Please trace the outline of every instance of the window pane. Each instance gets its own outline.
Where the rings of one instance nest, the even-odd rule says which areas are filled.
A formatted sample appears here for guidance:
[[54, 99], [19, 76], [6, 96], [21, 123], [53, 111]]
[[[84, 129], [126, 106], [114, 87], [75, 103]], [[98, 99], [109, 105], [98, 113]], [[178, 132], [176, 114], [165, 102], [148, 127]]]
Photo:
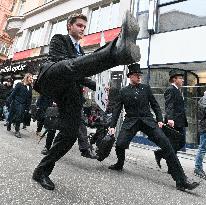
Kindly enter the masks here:
[[119, 22], [119, 13], [120, 15], [119, 9], [120, 5], [121, 4], [117, 3], [112, 5], [111, 20], [111, 24], [110, 28], [114, 28], [118, 26]]
[[149, 10], [149, 0], [139, 0], [139, 7], [138, 11], [140, 12], [144, 11]]
[[89, 33], [92, 34], [90, 33], [95, 33], [97, 29], [97, 25], [99, 16], [99, 11], [101, 10], [97, 9], [95, 10], [92, 11], [92, 12], [90, 24]]
[[110, 6], [105, 6], [107, 7], [102, 7], [100, 11], [100, 15], [97, 29], [97, 32], [104, 30], [107, 30], [109, 26], [109, 20], [111, 12], [110, 9], [111, 9]]
[[189, 0], [187, 1], [177, 3], [166, 6], [164, 6], [159, 8], [159, 31], [162, 32], [181, 29], [198, 26], [205, 25], [206, 25], [206, 1], [204, 0]]

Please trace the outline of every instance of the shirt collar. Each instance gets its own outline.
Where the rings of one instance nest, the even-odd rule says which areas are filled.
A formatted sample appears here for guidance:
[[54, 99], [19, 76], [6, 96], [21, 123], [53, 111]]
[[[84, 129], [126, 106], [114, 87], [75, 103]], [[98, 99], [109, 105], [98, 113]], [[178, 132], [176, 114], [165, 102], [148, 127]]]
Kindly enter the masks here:
[[131, 88], [135, 88], [139, 87], [141, 83], [140, 83], [136, 85], [129, 84], [129, 85]]
[[178, 89], [178, 90], [180, 89], [176, 86], [177, 85], [173, 83], [170, 85], [172, 85]]
[[78, 45], [80, 45], [78, 41], [76, 41], [70, 34], [69, 36], [74, 46], [77, 44]]

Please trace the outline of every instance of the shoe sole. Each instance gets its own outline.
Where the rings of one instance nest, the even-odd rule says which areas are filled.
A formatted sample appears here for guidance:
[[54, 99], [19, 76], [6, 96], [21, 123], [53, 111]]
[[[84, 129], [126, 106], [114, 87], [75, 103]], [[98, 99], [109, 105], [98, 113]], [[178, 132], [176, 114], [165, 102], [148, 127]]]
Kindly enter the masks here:
[[[121, 57], [120, 55], [119, 59], [127, 59], [127, 62], [123, 61], [122, 64], [126, 64], [125, 63], [129, 64], [134, 63], [139, 61], [141, 57], [139, 45], [136, 45], [137, 36], [139, 32], [139, 27], [137, 21], [132, 14], [128, 11], [127, 11], [123, 22], [122, 25], [122, 30], [121, 30], [119, 38], [121, 38], [125, 43], [125, 48], [121, 53]], [[121, 48], [121, 45], [120, 46]]]

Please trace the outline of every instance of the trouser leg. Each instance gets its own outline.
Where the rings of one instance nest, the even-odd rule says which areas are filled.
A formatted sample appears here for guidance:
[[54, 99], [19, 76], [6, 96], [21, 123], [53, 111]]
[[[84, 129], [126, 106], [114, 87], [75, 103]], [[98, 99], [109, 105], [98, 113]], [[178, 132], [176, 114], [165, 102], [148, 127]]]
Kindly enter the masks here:
[[73, 132], [70, 131], [72, 130], [68, 130], [64, 129], [59, 132], [54, 141], [53, 145], [46, 156], [41, 160], [39, 164], [35, 170], [35, 173], [38, 175], [42, 175], [49, 176], [51, 173], [55, 165], [56, 160], [57, 161], [67, 153], [71, 148], [74, 144], [77, 138], [78, 133], [78, 129], [77, 129], [73, 128]]
[[125, 149], [123, 148], [119, 148], [121, 147], [116, 146], [116, 149], [115, 147], [117, 158], [118, 160], [116, 164], [120, 167], [123, 167], [125, 159]]
[[46, 145], [45, 146], [47, 149], [48, 151], [51, 147], [55, 136], [56, 130], [48, 130], [47, 136], [46, 139]]
[[142, 131], [146, 134], [148, 135], [149, 140], [153, 141], [156, 144], [161, 148], [165, 158], [171, 175], [174, 180], [179, 183], [184, 182], [186, 179], [186, 177], [182, 167], [173, 149], [169, 140], [160, 128], [152, 128], [144, 127]]
[[79, 128], [79, 132], [78, 139], [79, 149], [81, 152], [89, 149], [90, 147], [90, 146], [87, 135], [87, 128], [82, 122]]
[[18, 132], [19, 132], [20, 128], [20, 122], [16, 122], [15, 125], [15, 131]]
[[43, 120], [39, 120], [38, 122], [37, 120], [37, 132], [41, 132], [44, 124], [44, 121]]

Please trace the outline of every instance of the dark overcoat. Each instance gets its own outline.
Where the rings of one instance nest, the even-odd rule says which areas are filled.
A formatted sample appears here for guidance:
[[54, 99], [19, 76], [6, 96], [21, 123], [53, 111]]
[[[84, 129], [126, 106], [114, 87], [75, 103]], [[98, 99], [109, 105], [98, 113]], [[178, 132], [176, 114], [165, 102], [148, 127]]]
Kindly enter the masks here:
[[166, 90], [164, 94], [165, 102], [165, 120], [167, 124], [168, 119], [174, 121], [175, 127], [187, 127], [188, 125], [187, 119], [186, 116], [184, 101], [183, 96], [182, 96], [180, 91], [173, 85], [170, 85]]
[[[147, 125], [152, 128], [156, 128], [157, 126], [157, 122], [161, 122], [163, 121], [162, 114], [160, 107], [157, 102], [153, 94], [149, 85], [141, 84], [137, 85], [139, 86], [134, 86], [130, 84], [129, 85], [125, 87], [120, 90], [118, 100], [112, 115], [112, 120], [110, 126], [110, 127], [114, 128], [115, 127], [121, 111], [124, 105], [124, 108], [126, 113], [125, 118], [122, 125], [122, 128], [129, 129], [140, 119], [141, 120]], [[154, 112], [156, 117], [156, 121], [153, 117], [153, 115], [150, 110], [150, 109], [151, 107]]]
[[29, 86], [28, 87], [20, 82], [19, 84], [18, 82], [12, 92], [8, 98], [8, 103], [9, 101], [10, 107], [9, 122], [23, 122], [25, 111], [29, 111], [31, 105], [32, 99], [32, 88], [33, 87]]

